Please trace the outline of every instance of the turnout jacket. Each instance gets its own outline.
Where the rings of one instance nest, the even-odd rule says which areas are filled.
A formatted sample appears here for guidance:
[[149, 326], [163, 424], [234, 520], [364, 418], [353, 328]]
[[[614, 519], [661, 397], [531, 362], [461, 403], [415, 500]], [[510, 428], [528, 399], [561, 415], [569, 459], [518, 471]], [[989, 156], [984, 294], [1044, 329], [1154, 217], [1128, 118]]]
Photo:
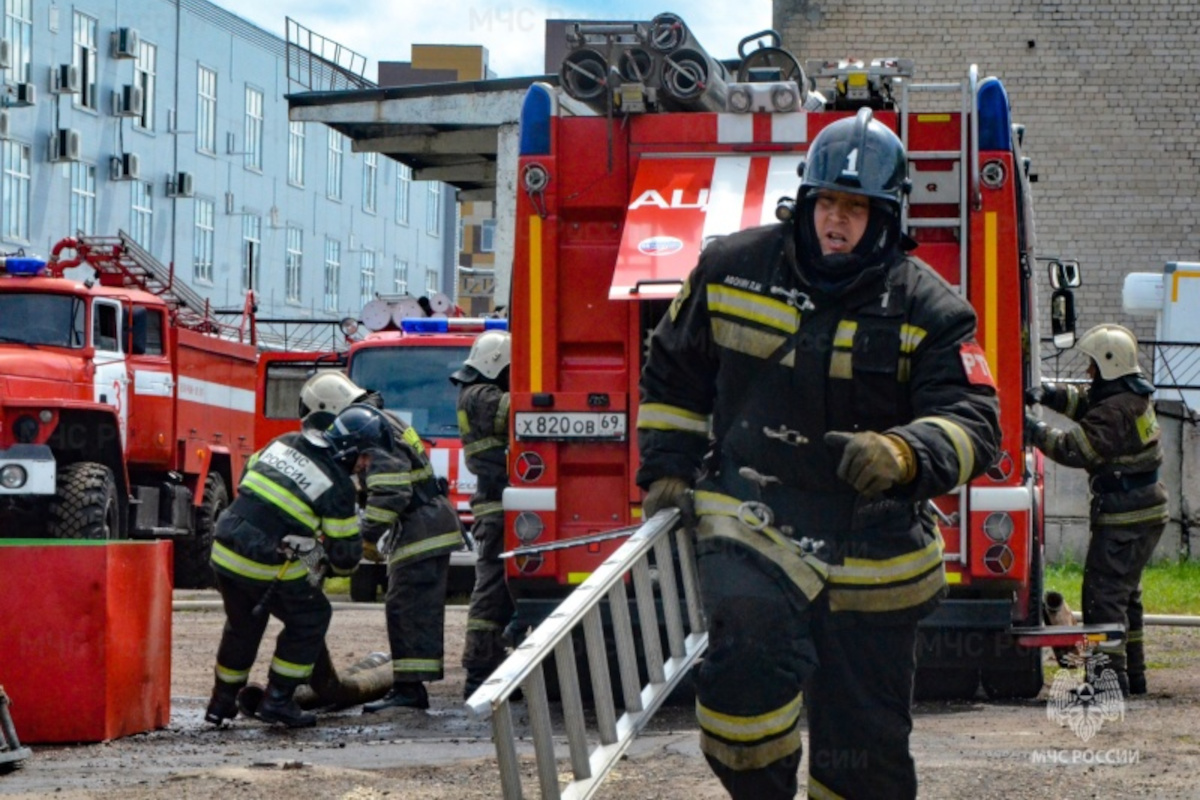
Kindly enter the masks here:
[[364, 476], [365, 504], [362, 538], [374, 544], [393, 527], [397, 528], [399, 534], [388, 557], [389, 565], [416, 561], [451, 552], [463, 545], [457, 516], [432, 468], [428, 454], [418, 432], [391, 411], [382, 410], [392, 429], [393, 446], [388, 450], [373, 448], [369, 450], [370, 462]]
[[477, 519], [486, 515], [502, 513], [502, 493], [507, 484], [507, 459], [509, 394], [496, 384], [478, 382], [464, 385], [459, 390], [457, 405], [457, 417], [467, 468], [477, 477], [477, 487], [471, 498], [472, 512]]
[[1092, 386], [1058, 385], [1044, 404], [1079, 424], [1069, 430], [1047, 428], [1033, 441], [1047, 457], [1065, 466], [1085, 469], [1089, 476], [1093, 500], [1091, 514], [1093, 525], [1121, 527], [1166, 522], [1168, 514], [1166, 489], [1157, 477], [1163, 458], [1160, 430], [1151, 397], [1130, 390], [1121, 379], [1110, 381], [1098, 379]]
[[303, 434], [296, 432], [279, 436], [249, 458], [235, 499], [218, 522], [211, 558], [215, 570], [236, 579], [255, 582], [292, 581], [307, 578], [307, 567], [300, 561], [287, 562], [279, 548], [285, 535], [301, 535], [322, 539], [328, 561], [336, 574], [350, 574], [362, 558], [362, 543], [356, 511], [354, 484], [346, 470], [333, 459], [330, 450], [312, 443]]
[[[743, 501], [760, 501], [772, 509], [777, 530], [791, 539], [810, 538], [827, 567], [830, 611], [870, 614], [875, 621], [920, 617], [936, 604], [945, 589], [941, 540], [925, 501], [947, 492], [983, 472], [996, 458], [1000, 435], [994, 385], [975, 337], [975, 311], [924, 263], [907, 256], [874, 271], [836, 297], [810, 287], [797, 271], [791, 227], [783, 224], [739, 232], [711, 243], [653, 334], [641, 380], [641, 404], [637, 424], [642, 461], [636, 480], [643, 487], [666, 475], [699, 482], [696, 503], [703, 535], [705, 514], [732, 517], [752, 527], [759, 517]], [[826, 431], [892, 432], [909, 443], [917, 463], [916, 478], [880, 497], [861, 497], [835, 474], [840, 457], [822, 442]]]

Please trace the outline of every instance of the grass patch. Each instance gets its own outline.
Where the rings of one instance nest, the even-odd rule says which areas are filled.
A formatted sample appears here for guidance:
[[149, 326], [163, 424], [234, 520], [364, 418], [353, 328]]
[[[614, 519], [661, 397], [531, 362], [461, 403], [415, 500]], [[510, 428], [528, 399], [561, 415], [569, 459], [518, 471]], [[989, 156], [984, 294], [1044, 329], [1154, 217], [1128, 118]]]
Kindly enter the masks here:
[[[1161, 563], [1147, 567], [1142, 577], [1143, 601], [1147, 614], [1169, 614], [1200, 615], [1200, 592], [1196, 591], [1200, 583], [1200, 561], [1176, 561]], [[1082, 607], [1081, 597], [1083, 574], [1083, 565], [1075, 563], [1047, 567], [1045, 574], [1045, 588], [1063, 593], [1069, 607], [1074, 611], [1080, 611]]]

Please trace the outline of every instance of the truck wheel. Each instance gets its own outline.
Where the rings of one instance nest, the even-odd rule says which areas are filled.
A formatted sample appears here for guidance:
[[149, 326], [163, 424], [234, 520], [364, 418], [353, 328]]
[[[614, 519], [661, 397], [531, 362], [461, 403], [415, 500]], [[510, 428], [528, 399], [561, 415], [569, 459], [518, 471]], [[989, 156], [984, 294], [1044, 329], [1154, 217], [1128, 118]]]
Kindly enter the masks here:
[[1043, 687], [1044, 681], [1041, 648], [1026, 649], [1022, 648], [1006, 661], [1004, 669], [989, 668], [982, 670], [981, 677], [984, 690], [991, 699], [1031, 699], [1037, 697]]
[[210, 562], [212, 545], [218, 516], [229, 504], [228, 490], [221, 475], [217, 473], [209, 473], [205, 483], [202, 505], [194, 510], [194, 536], [176, 541], [174, 552], [174, 584], [176, 588], [191, 589], [211, 588], [216, 583]]
[[120, 501], [116, 479], [112, 471], [105, 465], [93, 462], [79, 462], [62, 468], [58, 473], [56, 493], [50, 504], [47, 530], [50, 537], [68, 539], [109, 540], [122, 538]]

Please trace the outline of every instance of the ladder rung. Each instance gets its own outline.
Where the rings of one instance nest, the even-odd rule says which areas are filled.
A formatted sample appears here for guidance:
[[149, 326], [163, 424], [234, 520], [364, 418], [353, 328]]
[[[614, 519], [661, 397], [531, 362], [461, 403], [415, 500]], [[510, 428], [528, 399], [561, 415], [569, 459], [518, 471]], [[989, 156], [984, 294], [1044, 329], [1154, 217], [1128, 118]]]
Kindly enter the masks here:
[[908, 228], [957, 228], [961, 227], [962, 219], [956, 217], [952, 218], [931, 218], [919, 217], [917, 218], [909, 217], [906, 222]]
[[910, 160], [961, 160], [963, 157], [962, 151], [909, 151], [908, 156]]
[[961, 91], [963, 87], [961, 83], [925, 83], [919, 84], [911, 83], [906, 85], [909, 91], [942, 92], [954, 92]]

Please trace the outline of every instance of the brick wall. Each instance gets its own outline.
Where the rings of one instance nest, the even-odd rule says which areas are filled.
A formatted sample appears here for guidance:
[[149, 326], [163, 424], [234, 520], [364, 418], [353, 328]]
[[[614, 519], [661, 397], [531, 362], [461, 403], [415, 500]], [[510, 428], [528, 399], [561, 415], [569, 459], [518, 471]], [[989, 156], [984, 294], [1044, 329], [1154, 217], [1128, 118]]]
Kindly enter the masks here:
[[1026, 124], [1025, 154], [1033, 159], [1038, 254], [1079, 259], [1086, 283], [1077, 293], [1080, 332], [1101, 321], [1115, 321], [1131, 326], [1141, 337], [1153, 337], [1153, 320], [1125, 316], [1120, 308], [1123, 275], [1136, 271], [1158, 272], [1168, 260], [1200, 260], [1200, 82], [1200, 4], [1185, 0], [1054, 2], [931, 0], [910, 3], [903, 0], [774, 0], [773, 19], [785, 46], [801, 58], [841, 58], [910, 57], [916, 60], [916, 82], [950, 81], [965, 77], [970, 63], [978, 63], [981, 76], [999, 76], [1008, 90], [1014, 122]]

